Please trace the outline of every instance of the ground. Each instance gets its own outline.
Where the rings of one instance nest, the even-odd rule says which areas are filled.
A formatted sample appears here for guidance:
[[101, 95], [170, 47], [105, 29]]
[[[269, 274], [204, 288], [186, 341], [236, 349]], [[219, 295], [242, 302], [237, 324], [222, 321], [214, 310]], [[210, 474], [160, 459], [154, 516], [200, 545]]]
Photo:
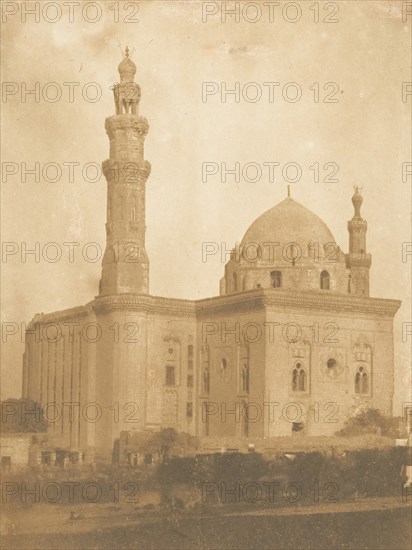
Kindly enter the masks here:
[[[2, 537], [3, 549], [56, 548], [75, 550], [79, 549], [117, 549], [128, 548], [149, 550], [174, 549], [297, 549], [368, 549], [373, 550], [384, 549], [403, 550], [411, 547], [411, 495], [408, 501], [399, 497], [378, 498], [332, 503], [323, 503], [300, 506], [282, 506], [262, 509], [250, 504], [246, 508], [238, 505], [208, 507], [200, 510], [174, 512], [158, 508], [144, 509], [138, 505], [123, 503], [68, 505], [36, 504], [27, 509], [11, 508], [3, 510], [14, 527], [14, 533]], [[70, 520], [70, 514], [73, 510], [80, 519]]]

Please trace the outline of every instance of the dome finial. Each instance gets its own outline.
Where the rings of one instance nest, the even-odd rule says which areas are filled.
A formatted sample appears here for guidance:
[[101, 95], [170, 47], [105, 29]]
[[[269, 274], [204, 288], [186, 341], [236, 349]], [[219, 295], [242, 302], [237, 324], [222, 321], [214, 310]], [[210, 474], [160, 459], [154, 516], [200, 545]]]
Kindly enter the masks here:
[[129, 57], [129, 50], [128, 46], [126, 46], [125, 53], [126, 57]]
[[291, 192], [290, 185], [287, 185], [287, 197], [290, 198], [291, 196]]

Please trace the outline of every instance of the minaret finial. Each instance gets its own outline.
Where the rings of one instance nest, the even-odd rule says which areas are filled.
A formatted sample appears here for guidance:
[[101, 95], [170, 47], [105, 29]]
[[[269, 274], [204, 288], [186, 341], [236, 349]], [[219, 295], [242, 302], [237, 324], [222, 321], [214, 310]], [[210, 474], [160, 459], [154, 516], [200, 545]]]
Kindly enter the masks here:
[[132, 55], [135, 50], [135, 48], [132, 48], [132, 50], [129, 49], [127, 45], [124, 51], [120, 42], [118, 42], [116, 46], [120, 49], [121, 55], [123, 59], [126, 58], [130, 57], [130, 55]]
[[287, 185], [287, 195], [289, 199], [291, 195], [290, 185]]
[[363, 201], [363, 198], [361, 194], [362, 190], [362, 187], [357, 186], [353, 186], [355, 192], [352, 198], [352, 202], [354, 206], [355, 211], [354, 216], [356, 218], [361, 218], [360, 209], [362, 205]]

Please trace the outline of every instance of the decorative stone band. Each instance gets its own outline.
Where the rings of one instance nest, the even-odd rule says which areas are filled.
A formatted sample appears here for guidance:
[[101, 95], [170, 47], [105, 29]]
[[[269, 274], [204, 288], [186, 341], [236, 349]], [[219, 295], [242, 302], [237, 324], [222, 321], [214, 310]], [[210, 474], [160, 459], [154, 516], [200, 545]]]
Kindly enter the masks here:
[[147, 295], [123, 294], [99, 297], [84, 306], [73, 308], [69, 310], [42, 315], [36, 315], [27, 328], [32, 328], [34, 322], [48, 323], [73, 318], [84, 317], [93, 313], [102, 314], [119, 311], [127, 311], [147, 314], [151, 313], [173, 317], [194, 318], [202, 318], [217, 314], [229, 314], [248, 311], [262, 311], [266, 308], [277, 309], [290, 309], [316, 311], [326, 311], [339, 314], [349, 314], [371, 315], [381, 317], [393, 318], [402, 303], [398, 300], [394, 300], [332, 294], [325, 292], [307, 292], [283, 291], [267, 289], [255, 289], [233, 295], [211, 298], [195, 301], [167, 298]]
[[316, 311], [326, 311], [336, 313], [366, 314], [392, 318], [401, 305], [401, 301], [335, 294], [324, 291], [313, 291], [303, 292], [269, 289], [255, 289], [232, 295], [205, 299], [196, 302], [196, 310], [197, 318], [219, 313], [232, 313], [269, 308], [278, 309], [276, 308]]
[[149, 176], [151, 171], [151, 164], [148, 160], [143, 160], [139, 162], [133, 161], [125, 161], [121, 163], [108, 159], [102, 162], [103, 173], [109, 183], [119, 183], [134, 184], [145, 183]]
[[104, 314], [117, 311], [128, 311], [147, 314], [152, 313], [174, 317], [195, 318], [195, 301], [166, 298], [146, 295], [123, 294], [100, 297], [90, 303], [96, 314]]
[[354, 228], [358, 227], [367, 228], [367, 221], [361, 218], [353, 218], [353, 219], [348, 221], [347, 224], [348, 229]]
[[196, 314], [198, 318], [208, 317], [217, 314], [230, 314], [255, 311], [264, 310], [263, 294], [262, 289], [254, 289], [252, 290], [228, 296], [224, 296], [200, 300], [201, 301], [196, 302]]
[[[142, 240], [142, 231], [146, 231], [146, 226], [137, 222], [121, 220], [117, 222], [109, 222], [105, 224], [106, 232], [106, 236], [109, 237], [113, 234], [114, 228], [118, 230], [122, 234], [130, 235], [134, 235], [136, 239]], [[136, 252], [128, 250], [133, 254]], [[123, 240], [128, 240], [127, 238], [123, 238]], [[136, 244], [133, 240], [133, 245]], [[128, 246], [132, 247], [132, 245]]]
[[114, 138], [114, 133], [119, 130], [124, 130], [135, 129], [139, 135], [146, 136], [148, 132], [149, 128], [148, 120], [144, 117], [138, 115], [126, 114], [128, 115], [123, 114], [121, 115], [116, 115], [106, 118], [105, 122], [105, 126], [106, 132], [110, 139]]

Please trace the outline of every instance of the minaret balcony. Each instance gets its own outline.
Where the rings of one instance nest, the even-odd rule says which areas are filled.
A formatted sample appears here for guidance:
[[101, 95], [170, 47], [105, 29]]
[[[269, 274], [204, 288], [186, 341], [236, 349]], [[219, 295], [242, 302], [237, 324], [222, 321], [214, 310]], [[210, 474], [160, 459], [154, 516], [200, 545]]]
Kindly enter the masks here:
[[151, 169], [151, 163], [145, 160], [135, 161], [126, 160], [120, 162], [108, 159], [102, 163], [103, 173], [109, 183], [144, 184], [150, 175]]
[[149, 124], [146, 118], [135, 114], [119, 114], [106, 118], [105, 125], [106, 132], [109, 137], [109, 139], [113, 139], [118, 131], [124, 131], [132, 129], [136, 131], [138, 135], [142, 136], [146, 136], [149, 130]]

